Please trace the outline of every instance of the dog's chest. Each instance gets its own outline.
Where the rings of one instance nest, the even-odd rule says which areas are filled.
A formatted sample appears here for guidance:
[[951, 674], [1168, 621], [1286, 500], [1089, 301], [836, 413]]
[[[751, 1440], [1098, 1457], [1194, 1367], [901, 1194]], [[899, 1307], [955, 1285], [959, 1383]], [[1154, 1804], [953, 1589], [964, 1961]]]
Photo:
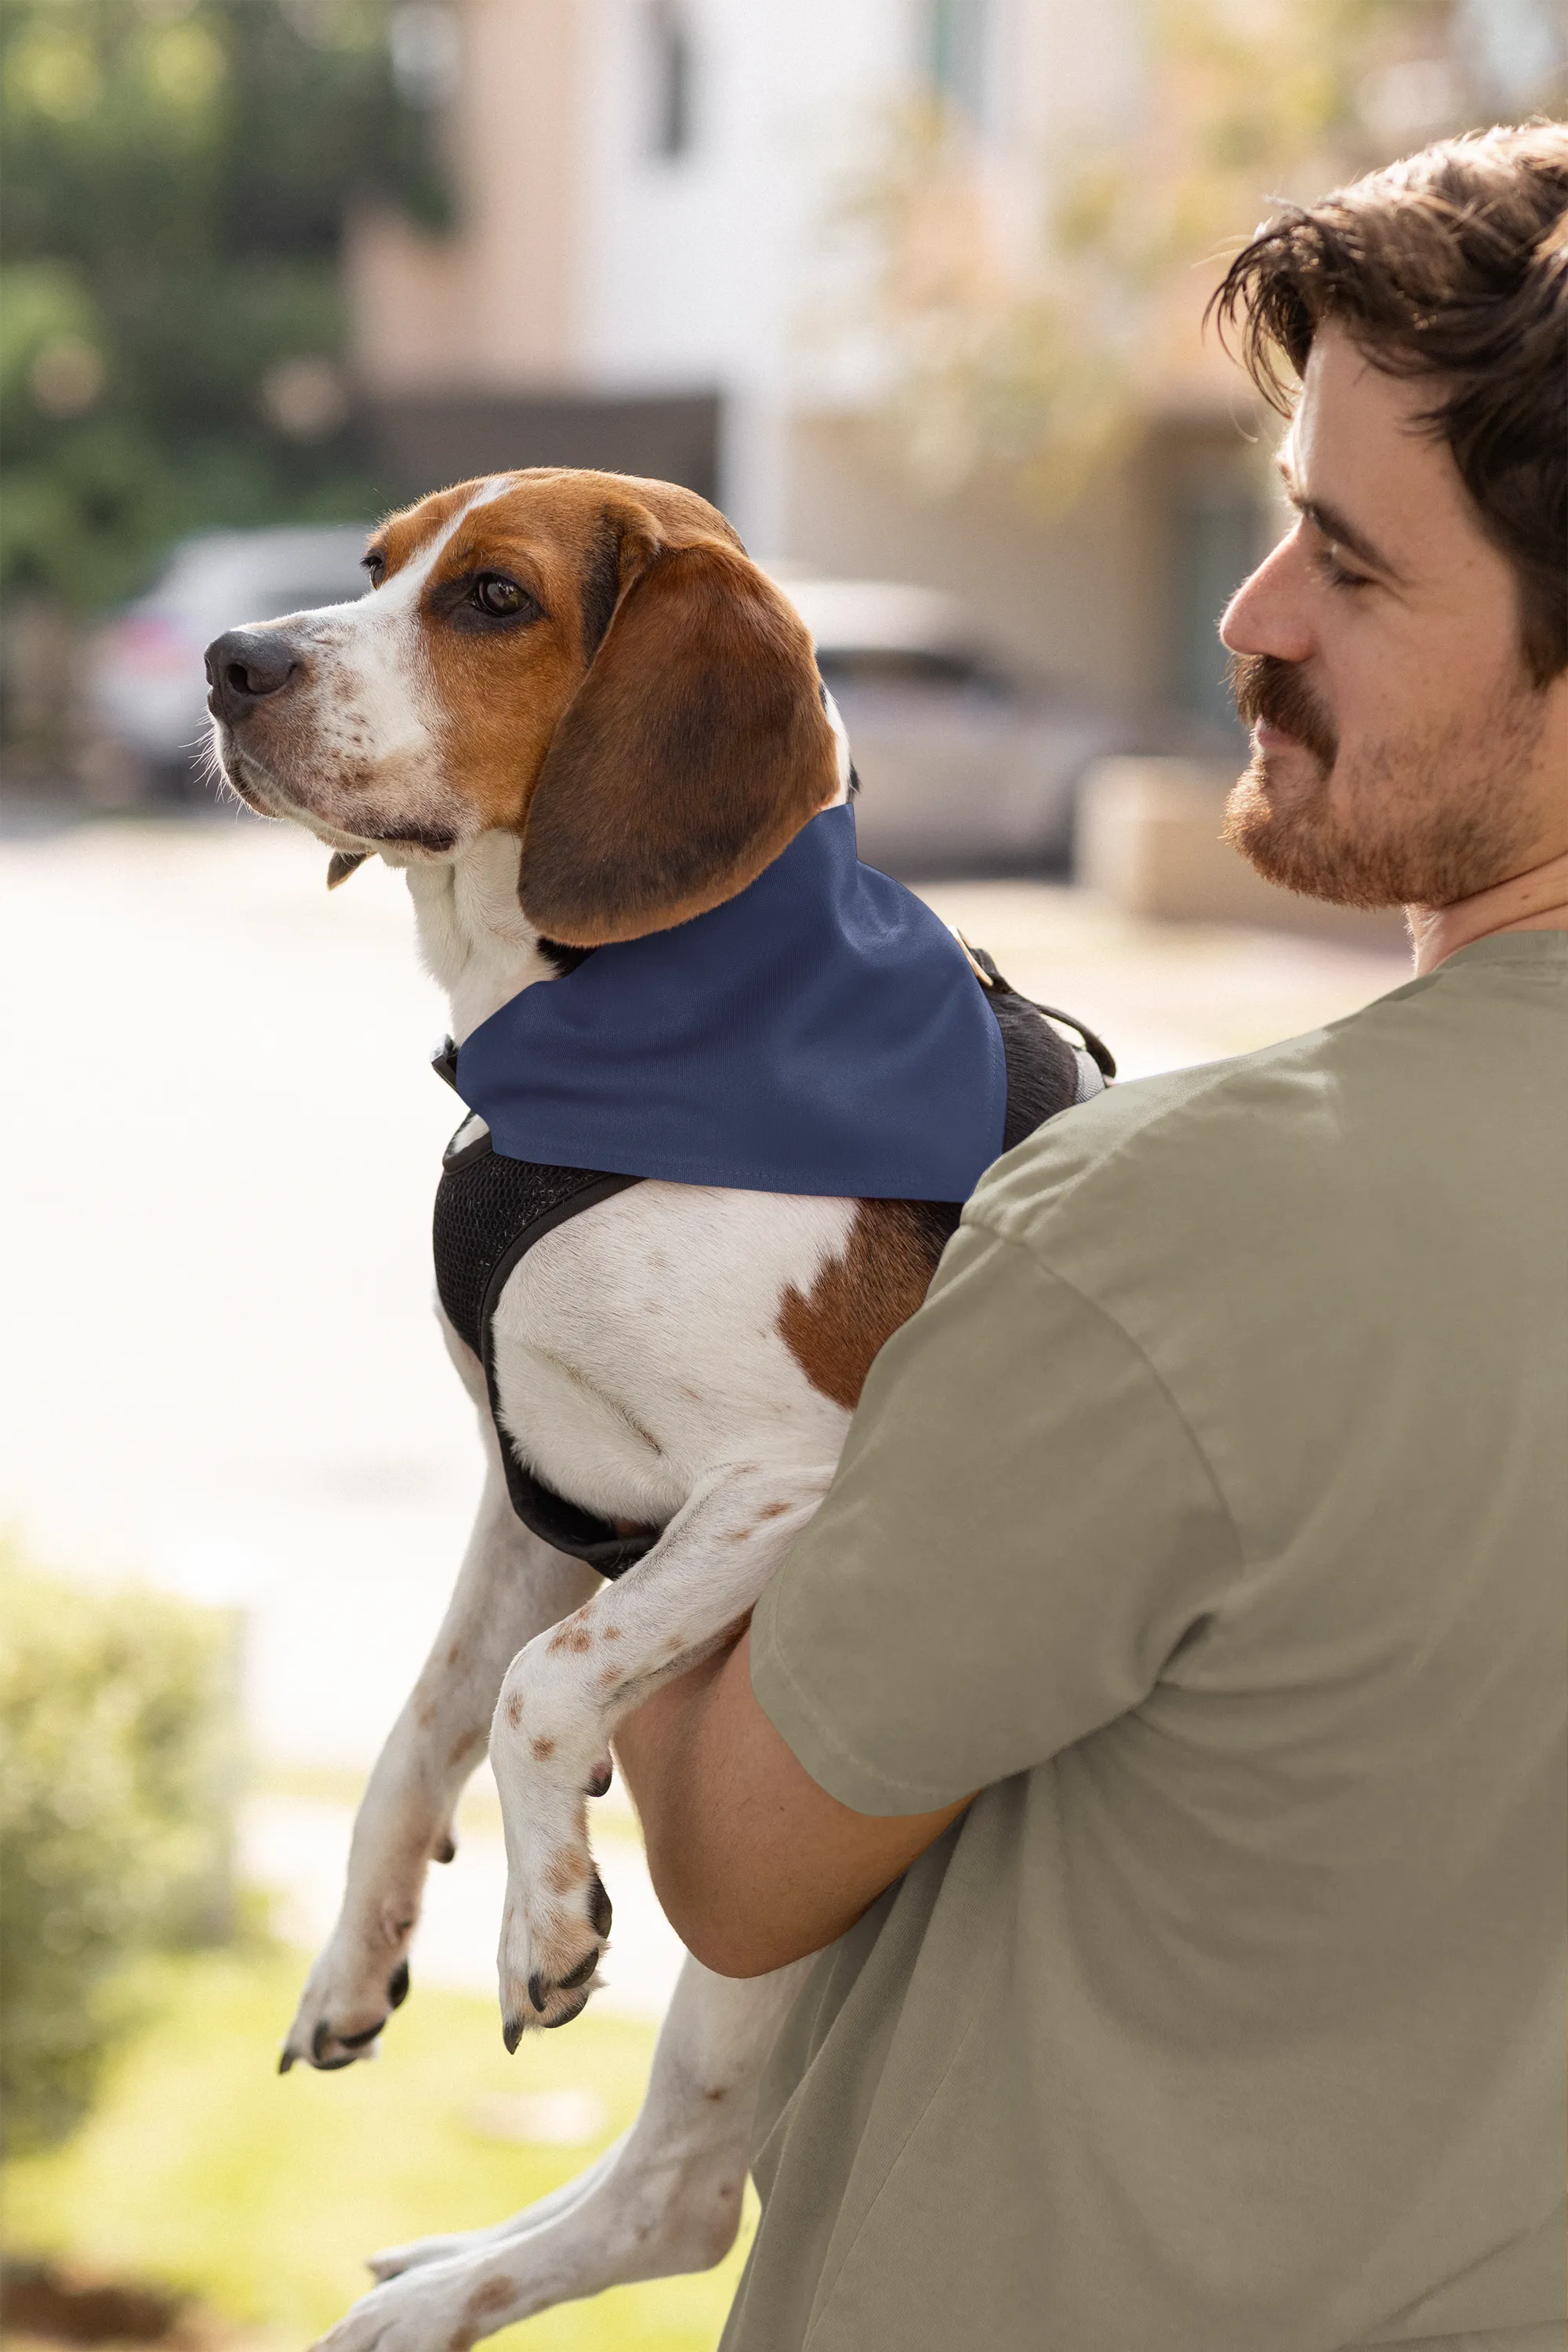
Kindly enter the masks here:
[[600, 1201], [543, 1235], [513, 1269], [495, 1305], [490, 1340], [501, 1418], [533, 1471], [557, 1490], [609, 1519], [664, 1525], [700, 1478], [718, 1465], [764, 1458], [781, 1463], [819, 1463], [837, 1455], [848, 1415], [812, 1385], [779, 1330], [780, 1311], [792, 1290], [808, 1294], [826, 1263], [844, 1254], [857, 1205], [847, 1202], [647, 1182]]

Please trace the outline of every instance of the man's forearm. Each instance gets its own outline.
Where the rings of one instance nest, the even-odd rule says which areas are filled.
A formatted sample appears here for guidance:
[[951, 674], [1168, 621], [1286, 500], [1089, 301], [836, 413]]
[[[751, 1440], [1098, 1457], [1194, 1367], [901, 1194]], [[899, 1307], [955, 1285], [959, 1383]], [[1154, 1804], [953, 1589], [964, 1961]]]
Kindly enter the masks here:
[[840, 1804], [811, 1778], [761, 1708], [751, 1689], [748, 1634], [731, 1649], [667, 1686], [621, 1726], [615, 1743], [642, 1821], [653, 1882], [667, 1914], [690, 1950], [719, 1973], [741, 1977], [762, 1974], [826, 1946], [841, 1934], [963, 1809], [968, 1797], [935, 1812], [889, 1817], [864, 1815]]

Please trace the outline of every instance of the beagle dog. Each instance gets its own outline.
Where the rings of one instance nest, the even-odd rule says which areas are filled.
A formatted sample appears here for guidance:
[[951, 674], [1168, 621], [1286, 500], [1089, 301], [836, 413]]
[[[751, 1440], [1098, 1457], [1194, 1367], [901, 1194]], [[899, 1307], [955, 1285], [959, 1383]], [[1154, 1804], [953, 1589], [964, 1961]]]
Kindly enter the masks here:
[[[626, 1182], [544, 1234], [514, 1265], [494, 1301], [490, 1365], [443, 1315], [447, 1349], [478, 1408], [487, 1468], [476, 1524], [435, 1646], [373, 1772], [355, 1823], [341, 1918], [307, 1982], [280, 2063], [339, 2068], [368, 2054], [408, 1986], [407, 1953], [429, 1862], [451, 1859], [456, 1803], [488, 1744], [500, 1795], [510, 1876], [498, 1957], [505, 2037], [568, 2021], [589, 1998], [610, 1916], [587, 1843], [586, 1798], [607, 1786], [615, 1727], [653, 1690], [710, 1654], [739, 1628], [829, 1484], [864, 1374], [885, 1339], [921, 1304], [950, 1224], [923, 1204], [650, 1181]], [[548, 985], [593, 950], [667, 929], [732, 900], [852, 785], [848, 753], [801, 622], [713, 508], [682, 488], [624, 477], [542, 467], [458, 486], [393, 517], [370, 541], [364, 598], [227, 634], [207, 654], [216, 765], [253, 811], [305, 825], [329, 848], [333, 886], [373, 853], [406, 871], [423, 959], [447, 992], [456, 1046], [526, 989]], [[738, 2228], [758, 2076], [806, 1963], [752, 1983], [721, 1980], [689, 1958], [659, 2040], [644, 2110], [630, 2132], [580, 2179], [498, 2228], [401, 2246], [373, 2259], [379, 2284], [322, 2340], [331, 2352], [446, 2352], [564, 2299], [720, 2260]], [[642, 1544], [614, 1581], [534, 1533], [513, 1507], [507, 1447], [548, 1487]]]

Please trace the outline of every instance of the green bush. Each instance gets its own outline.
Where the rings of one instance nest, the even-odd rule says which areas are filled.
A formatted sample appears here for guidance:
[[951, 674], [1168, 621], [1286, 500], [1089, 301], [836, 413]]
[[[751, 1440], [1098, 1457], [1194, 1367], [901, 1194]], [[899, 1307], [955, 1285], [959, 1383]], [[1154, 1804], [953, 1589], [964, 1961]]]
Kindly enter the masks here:
[[91, 2105], [108, 2053], [136, 2018], [130, 1965], [147, 1951], [215, 1939], [227, 1931], [235, 1783], [235, 1619], [141, 1588], [84, 1588], [29, 1567], [11, 1549], [0, 1551], [0, 2129], [8, 2153], [65, 2136]]
[[144, 584], [170, 541], [194, 530], [290, 520], [360, 520], [383, 503], [351, 420], [289, 429], [268, 397], [274, 371], [300, 362], [342, 365], [346, 326], [339, 281], [343, 225], [357, 205], [391, 205], [431, 226], [448, 215], [434, 106], [399, 87], [394, 58], [395, 0], [0, 0], [0, 136], [6, 160], [6, 202], [0, 221], [0, 596], [45, 595], [78, 614], [101, 610]]

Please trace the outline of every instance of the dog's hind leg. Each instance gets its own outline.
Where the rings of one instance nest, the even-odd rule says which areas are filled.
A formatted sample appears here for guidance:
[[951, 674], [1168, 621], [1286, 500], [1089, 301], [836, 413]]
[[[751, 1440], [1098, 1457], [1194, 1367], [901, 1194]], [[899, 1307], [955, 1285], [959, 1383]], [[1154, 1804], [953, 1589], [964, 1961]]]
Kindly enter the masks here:
[[[452, 1857], [452, 1817], [463, 1787], [483, 1755], [496, 1697], [509, 1663], [521, 1645], [580, 1604], [599, 1580], [589, 1569], [552, 1550], [521, 1527], [510, 1506], [488, 1408], [479, 1413], [487, 1462], [483, 1494], [456, 1588], [428, 1659], [374, 1769], [355, 1821], [342, 1907], [331, 1938], [312, 1969], [279, 2060], [284, 2072], [298, 2060], [329, 2071], [366, 2054], [408, 1988], [407, 1948], [418, 1915], [427, 1864]], [[483, 1380], [469, 1351], [449, 1338], [448, 1346], [477, 1402], [484, 1401]]]
[[745, 1982], [721, 1979], [689, 1958], [659, 2038], [644, 2105], [633, 2128], [577, 2180], [496, 2228], [461, 2238], [433, 2238], [382, 2253], [371, 2264], [384, 2283], [354, 2306], [322, 2341], [319, 2352], [429, 2352], [430, 2346], [460, 2347], [552, 2305], [627, 2282], [710, 2267], [727, 2252], [738, 2229], [761, 2072], [810, 1962]]

